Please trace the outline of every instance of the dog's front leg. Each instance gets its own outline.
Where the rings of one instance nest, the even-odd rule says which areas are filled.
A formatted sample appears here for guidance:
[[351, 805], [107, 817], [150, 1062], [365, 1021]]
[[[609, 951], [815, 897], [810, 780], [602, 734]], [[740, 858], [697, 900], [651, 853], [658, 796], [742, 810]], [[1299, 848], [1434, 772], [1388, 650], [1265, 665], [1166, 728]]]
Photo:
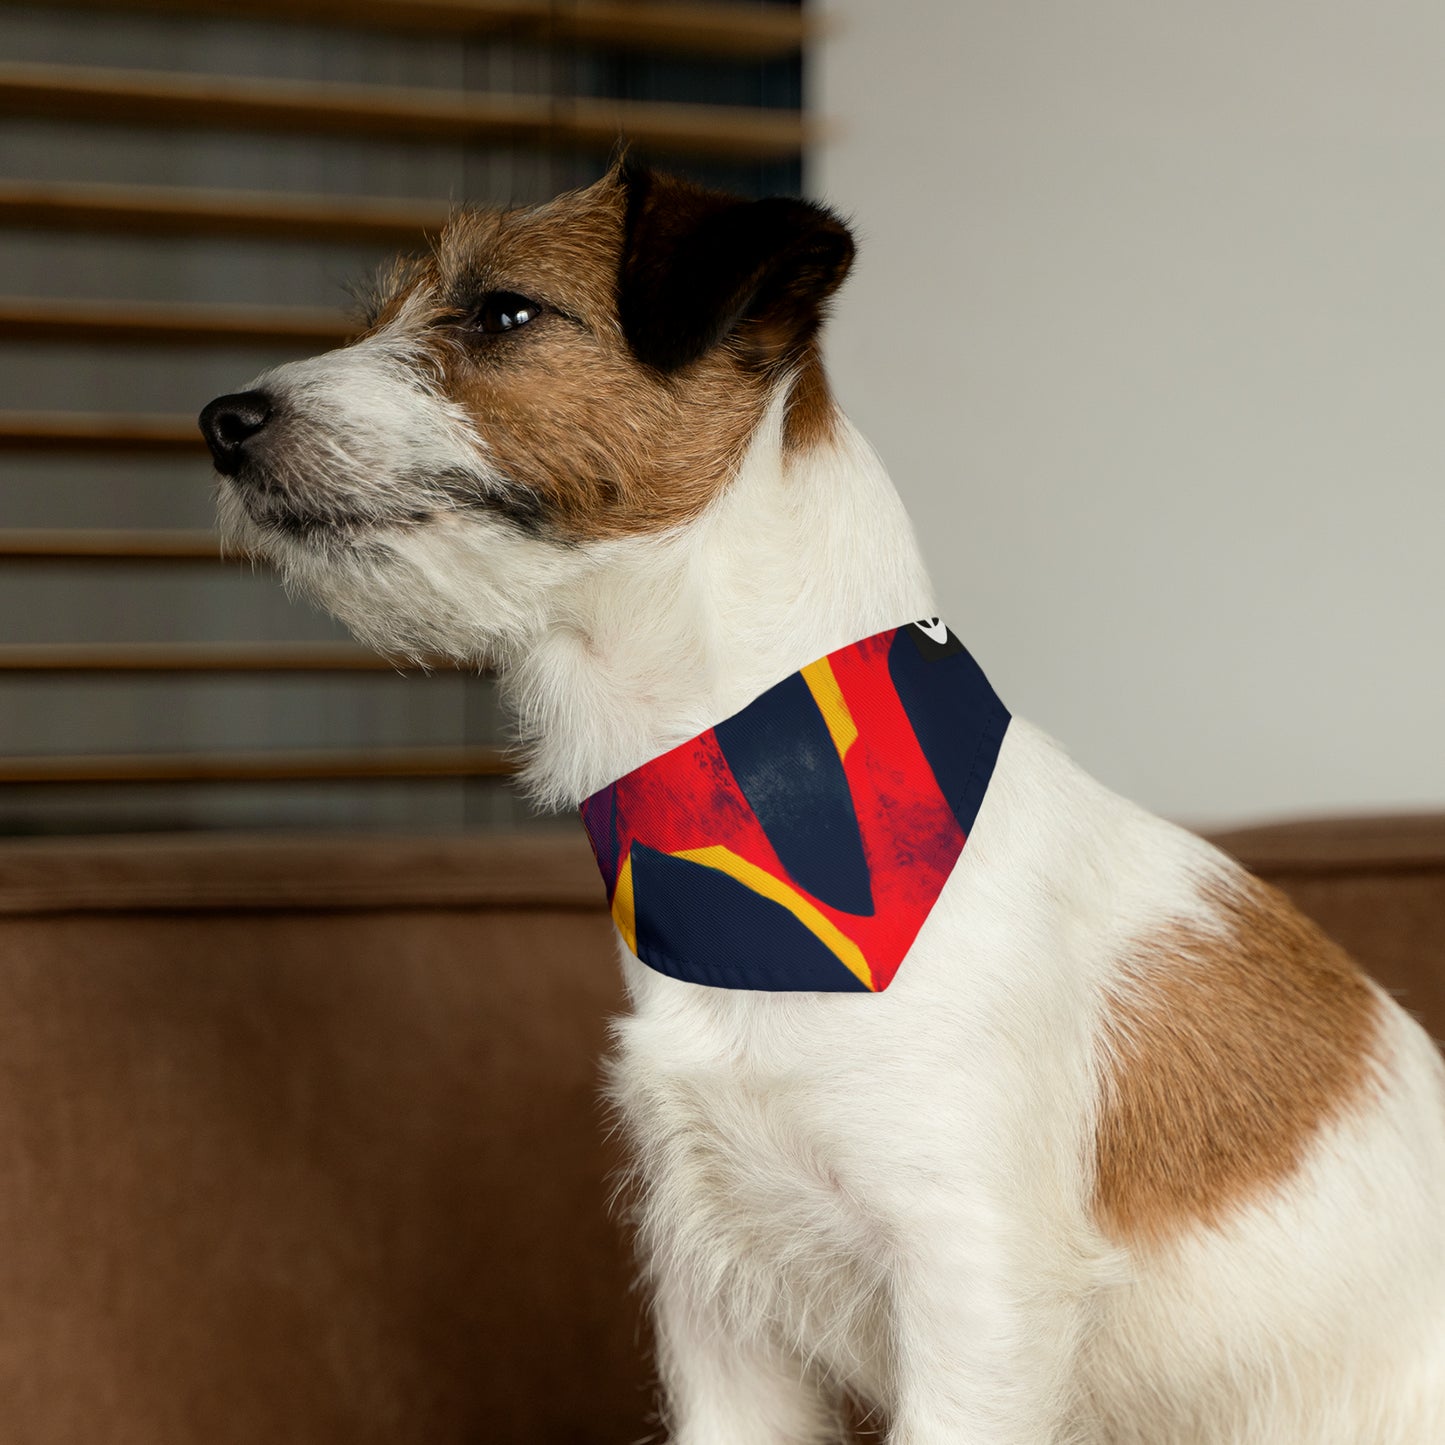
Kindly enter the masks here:
[[1077, 1410], [1077, 1397], [1071, 1386], [1076, 1366], [1081, 1310], [1077, 1292], [1029, 1267], [1024, 1248], [1007, 1249], [999, 1239], [990, 1240], [987, 1220], [940, 1216], [909, 1230], [909, 1243], [893, 1274], [893, 1395], [888, 1445], [1086, 1445], [1094, 1439]]
[[831, 1401], [810, 1377], [803, 1363], [766, 1339], [747, 1336], [723, 1319], [713, 1306], [690, 1299], [678, 1281], [661, 1279], [653, 1302], [665, 1418], [670, 1426], [669, 1445], [835, 1445], [842, 1437], [837, 1401]]

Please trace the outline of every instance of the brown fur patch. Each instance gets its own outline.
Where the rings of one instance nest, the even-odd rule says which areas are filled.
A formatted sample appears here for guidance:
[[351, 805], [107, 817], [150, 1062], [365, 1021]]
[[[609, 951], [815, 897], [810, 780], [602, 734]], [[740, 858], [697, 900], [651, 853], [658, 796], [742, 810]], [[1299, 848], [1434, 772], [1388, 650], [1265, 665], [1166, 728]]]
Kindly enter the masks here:
[[795, 454], [829, 442], [833, 439], [837, 423], [836, 405], [816, 346], [811, 344], [798, 370], [787, 408], [784, 437], [785, 449]]
[[[627, 198], [615, 173], [593, 187], [523, 211], [462, 211], [447, 227], [431, 260], [415, 268], [379, 306], [380, 325], [396, 324], [423, 343], [446, 394], [473, 416], [491, 463], [533, 508], [540, 525], [569, 540], [590, 540], [656, 531], [690, 521], [728, 484], [767, 406], [774, 375], [752, 363], [741, 340], [727, 340], [678, 373], [663, 374], [633, 356], [619, 322], [617, 288]], [[816, 354], [810, 350], [789, 415], [789, 445], [811, 444], [827, 435], [832, 405]], [[486, 292], [513, 291], [543, 304], [542, 314], [514, 332], [484, 338], [466, 326], [469, 311]]]
[[766, 389], [721, 347], [675, 379], [658, 376], [632, 358], [617, 321], [616, 284], [622, 220], [620, 199], [614, 192], [593, 190], [534, 211], [474, 217], [451, 233], [441, 254], [443, 291], [473, 284], [535, 296], [552, 308], [516, 335], [475, 351], [453, 345], [443, 362], [447, 391], [475, 417], [492, 459], [506, 477], [536, 494], [548, 519], [567, 536], [597, 538], [665, 528], [692, 519], [730, 480], [765, 406]]
[[1379, 1026], [1379, 1000], [1353, 962], [1275, 890], [1241, 873], [1236, 884], [1213, 895], [1221, 926], [1218, 932], [1181, 922], [1139, 942], [1127, 983], [1113, 997], [1105, 1026], [1106, 1070], [1096, 1140], [1095, 1214], [1109, 1234], [1129, 1242], [1159, 1244], [1192, 1224], [1221, 1225], [1230, 1211], [1281, 1185], [1297, 1170], [1317, 1132], [1363, 1096], [1373, 1073], [1372, 1050]]

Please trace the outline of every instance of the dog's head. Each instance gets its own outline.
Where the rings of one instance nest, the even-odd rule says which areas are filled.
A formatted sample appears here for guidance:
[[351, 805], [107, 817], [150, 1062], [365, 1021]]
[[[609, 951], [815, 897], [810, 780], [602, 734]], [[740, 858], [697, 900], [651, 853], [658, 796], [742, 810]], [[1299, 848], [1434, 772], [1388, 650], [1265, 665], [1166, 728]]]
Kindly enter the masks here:
[[200, 422], [219, 471], [222, 524], [232, 543], [267, 556], [367, 638], [393, 650], [484, 656], [503, 649], [536, 620], [539, 595], [612, 544], [684, 526], [725, 488], [781, 385], [789, 388], [786, 434], [795, 447], [817, 442], [830, 426], [831, 407], [814, 348], [825, 305], [850, 265], [854, 247], [845, 225], [823, 208], [791, 199], [744, 201], [623, 163], [592, 187], [525, 210], [460, 212], [429, 256], [397, 265], [379, 289], [365, 334], [340, 350], [264, 373], [246, 391], [210, 402]]

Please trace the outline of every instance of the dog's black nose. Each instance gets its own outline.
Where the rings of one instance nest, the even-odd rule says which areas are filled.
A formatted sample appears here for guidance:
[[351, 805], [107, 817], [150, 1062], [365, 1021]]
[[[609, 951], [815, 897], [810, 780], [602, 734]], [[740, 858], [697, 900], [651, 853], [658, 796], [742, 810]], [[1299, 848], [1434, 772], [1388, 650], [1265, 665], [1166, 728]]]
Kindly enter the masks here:
[[224, 475], [235, 475], [240, 469], [245, 458], [246, 442], [265, 427], [272, 414], [272, 398], [260, 390], [222, 396], [210, 402], [200, 414], [198, 423], [213, 457], [216, 469]]

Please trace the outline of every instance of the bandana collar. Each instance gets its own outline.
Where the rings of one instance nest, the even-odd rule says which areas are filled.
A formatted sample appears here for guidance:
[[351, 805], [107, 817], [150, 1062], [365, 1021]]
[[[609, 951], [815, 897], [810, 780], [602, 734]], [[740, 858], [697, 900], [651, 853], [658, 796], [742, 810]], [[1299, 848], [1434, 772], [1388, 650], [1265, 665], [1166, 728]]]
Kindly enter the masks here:
[[589, 796], [580, 809], [619, 932], [640, 961], [673, 978], [707, 986], [777, 991], [882, 991], [892, 981], [965, 846], [994, 769], [1010, 716], [963, 645], [937, 618], [884, 631], [829, 654], [770, 688], [739, 712]]

